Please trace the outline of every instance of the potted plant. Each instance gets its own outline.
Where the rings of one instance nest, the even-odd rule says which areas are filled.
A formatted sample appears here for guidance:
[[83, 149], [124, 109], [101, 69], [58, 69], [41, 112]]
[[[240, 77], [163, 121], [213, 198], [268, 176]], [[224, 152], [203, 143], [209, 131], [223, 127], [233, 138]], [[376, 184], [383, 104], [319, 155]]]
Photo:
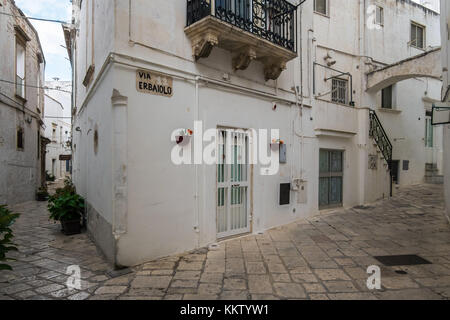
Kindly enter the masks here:
[[50, 219], [60, 222], [62, 227], [62, 232], [66, 235], [70, 235], [79, 234], [81, 231], [81, 218], [84, 211], [84, 199], [80, 196], [74, 192], [62, 189], [60, 189], [54, 196], [50, 197], [49, 202], [48, 209], [50, 213]]
[[39, 201], [47, 201], [49, 197], [49, 194], [47, 189], [46, 186], [43, 186], [39, 188], [36, 194], [36, 200]]
[[46, 172], [46, 181], [53, 182], [55, 181], [55, 176], [53, 174], [49, 174], [47, 170]]
[[1, 205], [0, 208], [0, 270], [12, 270], [11, 266], [1, 262], [5, 262], [9, 260], [15, 260], [6, 257], [7, 252], [12, 251], [17, 251], [17, 249], [12, 242], [13, 234], [11, 226], [19, 216], [19, 214], [14, 214], [8, 209], [6, 205]]

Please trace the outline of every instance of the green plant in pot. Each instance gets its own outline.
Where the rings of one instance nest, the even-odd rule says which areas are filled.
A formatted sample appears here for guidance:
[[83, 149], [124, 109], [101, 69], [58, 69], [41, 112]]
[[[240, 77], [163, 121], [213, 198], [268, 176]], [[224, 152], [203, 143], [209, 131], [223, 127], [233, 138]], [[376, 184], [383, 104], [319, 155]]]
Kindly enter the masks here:
[[80, 196], [74, 192], [66, 191], [64, 192], [62, 191], [49, 198], [48, 209], [50, 213], [50, 219], [57, 221], [61, 223], [63, 233], [67, 235], [79, 234], [81, 231], [81, 218], [85, 208], [84, 199]]
[[36, 200], [39, 201], [44, 201], [48, 200], [49, 196], [49, 194], [47, 188], [44, 186], [39, 188], [36, 194]]
[[0, 270], [12, 270], [11, 266], [3, 262], [14, 260], [5, 256], [10, 251], [17, 251], [17, 249], [12, 242], [13, 234], [11, 226], [19, 216], [19, 214], [12, 213], [7, 207], [6, 205], [1, 205], [0, 208]]

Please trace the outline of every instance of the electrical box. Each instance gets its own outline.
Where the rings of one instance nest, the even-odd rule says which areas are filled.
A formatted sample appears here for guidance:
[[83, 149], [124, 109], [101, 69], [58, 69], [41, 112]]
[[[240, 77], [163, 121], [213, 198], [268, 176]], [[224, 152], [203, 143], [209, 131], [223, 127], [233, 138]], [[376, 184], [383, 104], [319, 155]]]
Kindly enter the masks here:
[[289, 183], [284, 183], [280, 184], [279, 200], [279, 204], [282, 205], [288, 205], [290, 204], [290, 200], [291, 184]]
[[279, 162], [280, 164], [284, 164], [287, 163], [287, 145], [285, 144], [280, 144], [279, 147]]

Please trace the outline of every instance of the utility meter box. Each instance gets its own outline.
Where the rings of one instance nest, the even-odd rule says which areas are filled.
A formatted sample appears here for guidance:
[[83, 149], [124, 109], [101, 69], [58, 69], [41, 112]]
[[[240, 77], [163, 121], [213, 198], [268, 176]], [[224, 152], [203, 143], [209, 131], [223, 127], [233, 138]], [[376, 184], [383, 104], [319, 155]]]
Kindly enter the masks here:
[[279, 147], [279, 163], [282, 164], [286, 164], [287, 162], [287, 145], [285, 144], [280, 144]]
[[298, 188], [297, 203], [302, 204], [306, 204], [307, 202], [307, 181], [300, 181], [298, 184]]

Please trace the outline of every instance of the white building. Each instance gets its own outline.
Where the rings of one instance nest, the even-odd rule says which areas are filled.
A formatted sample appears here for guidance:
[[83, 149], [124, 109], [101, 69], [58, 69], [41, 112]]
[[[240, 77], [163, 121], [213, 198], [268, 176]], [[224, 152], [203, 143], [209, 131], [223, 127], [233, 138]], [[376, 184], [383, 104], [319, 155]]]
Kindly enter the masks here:
[[[400, 172], [400, 181], [411, 183], [424, 181], [426, 158], [416, 159], [414, 144], [421, 141], [423, 151], [427, 99], [434, 99], [439, 82], [431, 80], [409, 80], [395, 86], [392, 101], [393, 113], [378, 112], [381, 105], [380, 90], [398, 81], [386, 82], [384, 72], [371, 72], [439, 45], [439, 15], [411, 1], [306, 1], [298, 10], [289, 2], [281, 0], [259, 1], [237, 1], [240, 7], [223, 0], [153, 0], [151, 12], [145, 0], [110, 1], [74, 1], [76, 31], [64, 28], [74, 69], [73, 132], [73, 178], [79, 192], [88, 201], [88, 229], [109, 259], [119, 266], [130, 266], [147, 260], [204, 246], [232, 236], [259, 232], [334, 208], [361, 205], [389, 196], [391, 191], [389, 166], [390, 160], [409, 160], [411, 168], [419, 168], [410, 175]], [[226, 165], [209, 165], [202, 161], [200, 146], [207, 149], [210, 142], [203, 142], [200, 133], [208, 129], [219, 130], [217, 141], [211, 140], [223, 159], [231, 161]], [[275, 174], [266, 175], [269, 163], [240, 164], [237, 159], [246, 153], [232, 153], [256, 146], [271, 151]], [[383, 130], [384, 120], [389, 124], [392, 117], [397, 117], [407, 131], [420, 131], [424, 134], [410, 137], [407, 132]], [[280, 146], [250, 129], [279, 129]], [[195, 164], [177, 164], [179, 154], [186, 155], [190, 150]], [[414, 117], [409, 117], [407, 107], [413, 103]], [[405, 155], [396, 152], [396, 147], [412, 152]], [[228, 130], [234, 135], [223, 137], [223, 130]], [[233, 147], [224, 147], [225, 141], [233, 141]], [[201, 120], [202, 128], [193, 124]]]
[[64, 116], [64, 108], [61, 103], [47, 94], [45, 94], [45, 103], [46, 107], [44, 121], [46, 128], [45, 135], [51, 142], [47, 145], [46, 152], [46, 172], [58, 179], [62, 179], [70, 175], [71, 169], [71, 147], [70, 143], [71, 139], [71, 127], [70, 123], [66, 122]]
[[[441, 0], [441, 26], [442, 48], [443, 88], [442, 93], [442, 101], [446, 102], [450, 102], [450, 81], [449, 77], [450, 57], [450, 36], [449, 32], [450, 18], [450, 3], [445, 0]], [[444, 180], [445, 187], [444, 196], [446, 203], [446, 213], [450, 223], [450, 124], [448, 124], [443, 126], [444, 134], [444, 172], [445, 182]]]
[[41, 87], [43, 83], [45, 67], [44, 57], [37, 32], [12, 0], [0, 1], [0, 27], [1, 32], [0, 43], [0, 192], [0, 204], [6, 204], [10, 205], [35, 199], [36, 192], [45, 182], [45, 143], [42, 117], [44, 110], [44, 91]]

